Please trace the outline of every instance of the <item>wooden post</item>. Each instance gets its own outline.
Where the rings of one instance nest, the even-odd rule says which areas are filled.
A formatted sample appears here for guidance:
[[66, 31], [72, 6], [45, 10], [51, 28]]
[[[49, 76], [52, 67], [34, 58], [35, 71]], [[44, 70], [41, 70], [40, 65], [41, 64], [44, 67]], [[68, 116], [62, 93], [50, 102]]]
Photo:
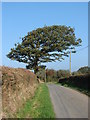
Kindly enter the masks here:
[[70, 76], [71, 74], [71, 50], [70, 52]]

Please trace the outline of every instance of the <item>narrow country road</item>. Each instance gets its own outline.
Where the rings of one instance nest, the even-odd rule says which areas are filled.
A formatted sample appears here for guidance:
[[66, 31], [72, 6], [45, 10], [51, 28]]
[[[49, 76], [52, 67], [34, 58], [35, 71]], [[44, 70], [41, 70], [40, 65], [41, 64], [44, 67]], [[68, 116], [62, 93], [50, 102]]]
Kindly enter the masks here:
[[49, 89], [50, 95], [54, 109], [56, 116], [56, 118], [88, 118], [88, 98], [87, 96], [76, 91], [69, 88], [64, 87], [59, 85], [53, 84], [49, 84], [47, 85]]

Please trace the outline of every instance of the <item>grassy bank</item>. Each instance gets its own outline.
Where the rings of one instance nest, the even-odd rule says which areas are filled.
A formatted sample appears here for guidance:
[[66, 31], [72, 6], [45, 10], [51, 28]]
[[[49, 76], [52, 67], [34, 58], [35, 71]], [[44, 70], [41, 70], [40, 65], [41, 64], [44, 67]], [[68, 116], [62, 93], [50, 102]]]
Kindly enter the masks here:
[[90, 91], [88, 91], [88, 89], [79, 88], [79, 87], [72, 85], [59, 83], [57, 83], [55, 84], [61, 85], [65, 87], [68, 87], [72, 89], [76, 90], [84, 94], [85, 94], [90, 97]]
[[79, 91], [89, 96], [90, 96], [90, 90], [88, 82], [88, 79], [90, 79], [90, 74], [86, 74], [84, 75], [70, 76], [71, 77], [59, 79], [59, 83], [64, 86], [67, 87], [69, 87]]
[[2, 72], [2, 81], [0, 80], [2, 84], [0, 85], [2, 85], [2, 89], [3, 103], [2, 102], [3, 108], [3, 118], [14, 118], [14, 114], [16, 113], [18, 109], [22, 107], [26, 100], [32, 97], [38, 86], [38, 83], [36, 75], [32, 72], [26, 69], [22, 68], [13, 68], [4, 66], [0, 66], [0, 72]]
[[47, 88], [46, 84], [40, 84], [38, 88], [35, 93], [35, 96], [31, 99], [26, 102], [23, 108], [20, 109], [17, 114], [16, 117], [21, 118], [55, 118], [55, 114], [54, 113], [53, 108], [49, 94], [48, 87]]

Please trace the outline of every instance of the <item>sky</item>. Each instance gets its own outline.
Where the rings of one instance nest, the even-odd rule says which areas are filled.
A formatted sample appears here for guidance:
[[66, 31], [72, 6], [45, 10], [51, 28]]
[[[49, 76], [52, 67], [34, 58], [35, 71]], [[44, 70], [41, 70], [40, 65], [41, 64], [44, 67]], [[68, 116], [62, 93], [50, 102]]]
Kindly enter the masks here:
[[[6, 3], [2, 3], [2, 65], [18, 68], [18, 67], [23, 68], [21, 67], [25, 68], [26, 64], [11, 60], [5, 56], [9, 53], [10, 49], [14, 47], [14, 44], [19, 42], [20, 44], [21, 40], [20, 37], [24, 37], [29, 32], [40, 27], [42, 28], [45, 25], [49, 26], [54, 25], [63, 25], [70, 26], [75, 28], [75, 33], [77, 38], [81, 38], [82, 40], [82, 45], [81, 47], [77, 47], [76, 50], [78, 50], [88, 46], [88, 3], [86, 2], [77, 2], [73, 3], [67, 2], [61, 3], [63, 2], [50, 2], [52, 3], [47, 2], [43, 3], [39, 2], [35, 3], [37, 2], [18, 2], [12, 3], [8, 2]], [[88, 48], [86, 48], [74, 54], [71, 54], [71, 68], [72, 72], [77, 70], [81, 67], [89, 65], [88, 64]], [[57, 62], [59, 61], [49, 63], [45, 63], [48, 69], [53, 69], [57, 70], [62, 69], [69, 70], [69, 56], [67, 59], [67, 57], [61, 62]]]

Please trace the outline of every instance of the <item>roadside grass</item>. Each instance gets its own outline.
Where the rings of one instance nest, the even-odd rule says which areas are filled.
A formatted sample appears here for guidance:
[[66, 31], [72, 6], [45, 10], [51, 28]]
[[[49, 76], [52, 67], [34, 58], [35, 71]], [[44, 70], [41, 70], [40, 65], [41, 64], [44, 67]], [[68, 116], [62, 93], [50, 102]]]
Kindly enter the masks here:
[[32, 99], [28, 100], [27, 101], [24, 106], [25, 107], [23, 107], [17, 112], [16, 117], [19, 118], [55, 118], [55, 114], [53, 108], [49, 94], [49, 92], [48, 88], [45, 83], [44, 84], [40, 84], [35, 93], [35, 95]]
[[79, 87], [72, 85], [67, 84], [65, 83], [66, 84], [62, 83], [56, 83], [57, 85], [61, 85], [62, 86], [71, 88], [80, 92], [90, 97], [90, 91], [88, 91], [88, 89], [79, 88]]

